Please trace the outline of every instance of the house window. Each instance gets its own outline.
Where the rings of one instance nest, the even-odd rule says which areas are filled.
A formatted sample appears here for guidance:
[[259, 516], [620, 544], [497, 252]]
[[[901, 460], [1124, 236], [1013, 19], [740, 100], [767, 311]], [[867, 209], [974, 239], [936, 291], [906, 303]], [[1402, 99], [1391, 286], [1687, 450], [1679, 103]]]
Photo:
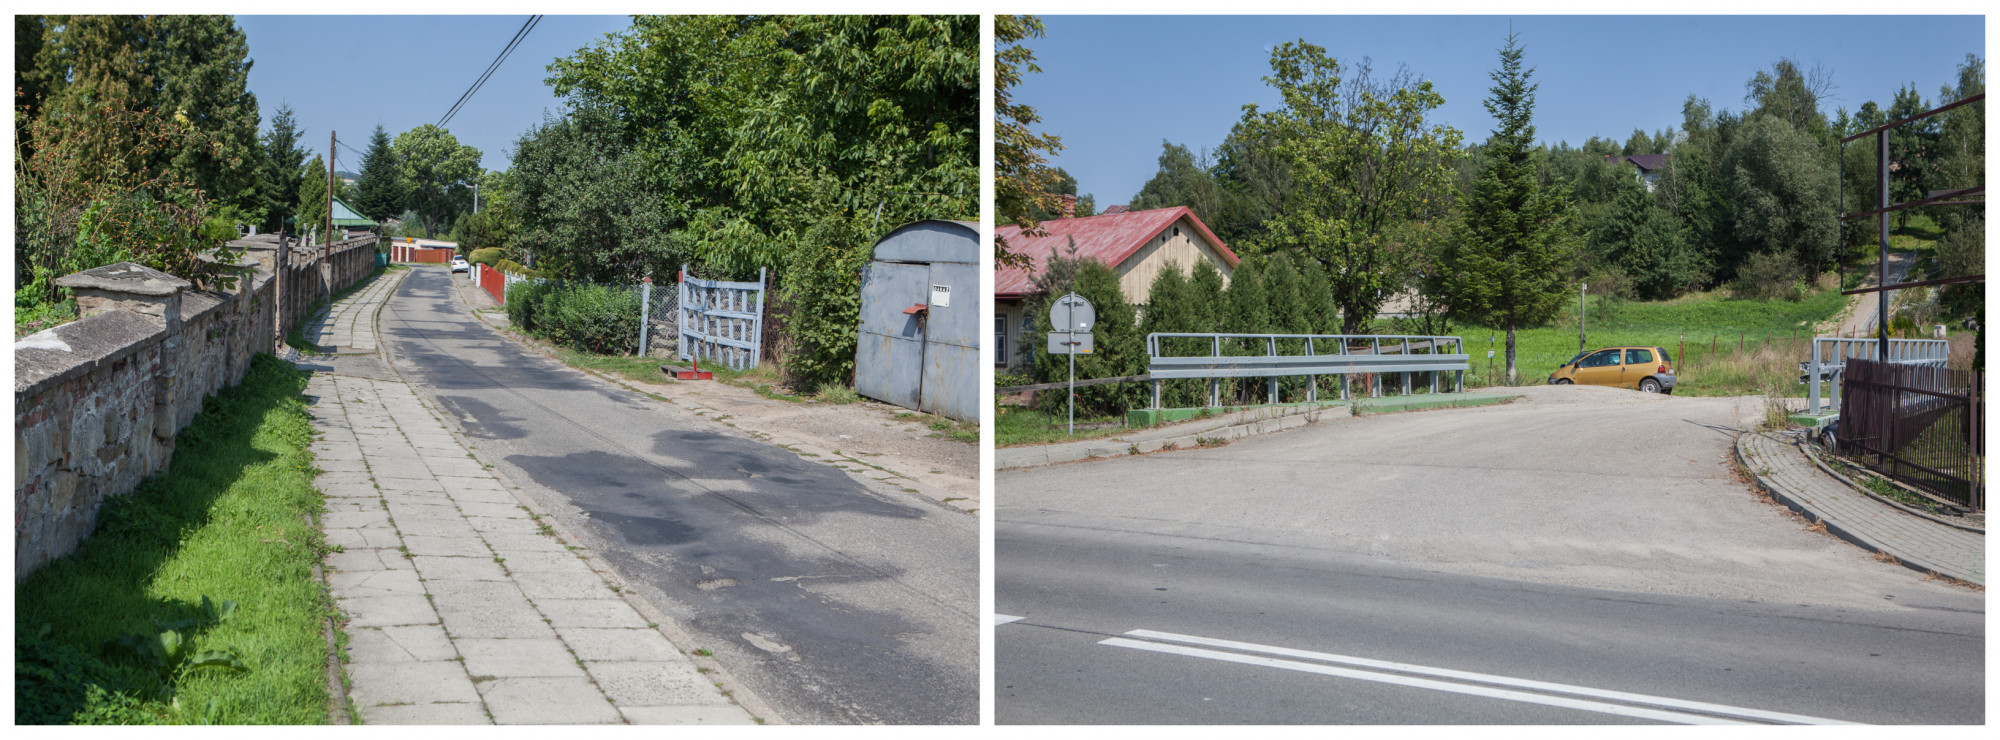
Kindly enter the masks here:
[[994, 332], [995, 365], [1005, 367], [1008, 363], [1008, 356], [1007, 349], [1008, 345], [1006, 328], [1007, 320], [1005, 316], [995, 316]]

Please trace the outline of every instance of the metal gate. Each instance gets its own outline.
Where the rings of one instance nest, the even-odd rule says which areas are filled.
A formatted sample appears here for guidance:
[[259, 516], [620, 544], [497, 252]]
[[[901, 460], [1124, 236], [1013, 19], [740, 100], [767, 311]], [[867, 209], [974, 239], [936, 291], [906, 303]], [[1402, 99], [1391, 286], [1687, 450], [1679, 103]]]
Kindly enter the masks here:
[[879, 240], [862, 280], [854, 388], [859, 394], [904, 407], [969, 421], [980, 417], [978, 348], [986, 315], [982, 310], [978, 266], [978, 226], [972, 223], [934, 220], [909, 223]]
[[733, 282], [698, 279], [689, 274], [684, 265], [677, 294], [677, 321], [679, 337], [679, 355], [680, 359], [717, 362], [735, 371], [758, 367], [761, 353], [765, 270], [760, 268], [758, 282]]

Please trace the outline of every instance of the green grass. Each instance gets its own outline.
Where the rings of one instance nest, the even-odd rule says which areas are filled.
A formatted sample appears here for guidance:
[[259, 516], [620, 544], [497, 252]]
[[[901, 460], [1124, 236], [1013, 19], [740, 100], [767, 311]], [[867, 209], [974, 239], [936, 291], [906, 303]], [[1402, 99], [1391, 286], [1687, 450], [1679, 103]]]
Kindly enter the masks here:
[[1078, 424], [1114, 424], [1110, 426], [1079, 429], [1075, 435], [1068, 434], [1068, 421], [1066, 413], [1052, 415], [1031, 407], [1015, 405], [999, 405], [994, 415], [994, 442], [996, 447], [1064, 442], [1105, 437], [1123, 433], [1130, 430], [1118, 416], [1084, 417], [1076, 419]]
[[550, 345], [561, 362], [576, 368], [594, 371], [623, 378], [637, 382], [660, 384], [678, 382], [659, 370], [663, 362], [655, 358], [623, 356], [597, 355], [554, 345]]
[[[1661, 346], [1673, 356], [1681, 379], [1677, 395], [1737, 395], [1761, 392], [1773, 377], [1782, 377], [1788, 390], [1796, 385], [1796, 363], [1805, 358], [1816, 323], [1832, 318], [1844, 307], [1846, 298], [1828, 289], [1797, 302], [1737, 300], [1720, 291], [1661, 302], [1629, 302], [1617, 307], [1606, 317], [1595, 298], [1586, 323], [1588, 344], [1592, 348], [1611, 346]], [[1579, 350], [1574, 304], [1550, 326], [1517, 330], [1517, 361], [1522, 384], [1539, 384]], [[1465, 339], [1473, 370], [1466, 375], [1468, 388], [1504, 384], [1505, 331], [1486, 327], [1466, 326], [1455, 331]], [[1489, 371], [1485, 353], [1489, 348], [1496, 352]]]
[[[324, 541], [306, 516], [324, 507], [312, 484], [311, 429], [302, 399], [306, 375], [271, 356], [258, 356], [244, 382], [209, 399], [202, 414], [181, 433], [169, 470], [145, 479], [133, 493], [112, 499], [100, 510], [98, 529], [77, 551], [44, 567], [16, 588], [17, 641], [16, 722], [57, 723], [141, 723], [320, 724], [327, 721], [329, 701], [325, 681], [328, 647], [320, 631], [333, 606], [311, 571], [325, 551]], [[192, 632], [192, 652], [227, 649], [239, 657], [249, 670], [202, 669], [167, 680], [107, 646], [124, 635], [194, 614], [204, 597], [238, 602], [230, 618]]]

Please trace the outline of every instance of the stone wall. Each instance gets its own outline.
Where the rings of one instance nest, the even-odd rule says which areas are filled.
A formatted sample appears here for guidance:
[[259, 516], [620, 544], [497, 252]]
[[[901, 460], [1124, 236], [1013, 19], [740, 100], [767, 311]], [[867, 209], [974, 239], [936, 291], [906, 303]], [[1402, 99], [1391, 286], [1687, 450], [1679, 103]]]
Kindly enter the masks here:
[[97, 510], [107, 498], [131, 492], [143, 478], [166, 468], [174, 449], [174, 436], [194, 419], [208, 395], [242, 380], [255, 354], [274, 352], [285, 330], [304, 318], [311, 305], [367, 276], [374, 266], [373, 236], [334, 244], [330, 250], [289, 248], [282, 281], [274, 270], [279, 244], [246, 250], [248, 274], [230, 291], [197, 291], [180, 279], [129, 262], [97, 268], [57, 280], [76, 298], [81, 319], [22, 338], [15, 345], [16, 391], [16, 582], [48, 562], [71, 552], [95, 527]]

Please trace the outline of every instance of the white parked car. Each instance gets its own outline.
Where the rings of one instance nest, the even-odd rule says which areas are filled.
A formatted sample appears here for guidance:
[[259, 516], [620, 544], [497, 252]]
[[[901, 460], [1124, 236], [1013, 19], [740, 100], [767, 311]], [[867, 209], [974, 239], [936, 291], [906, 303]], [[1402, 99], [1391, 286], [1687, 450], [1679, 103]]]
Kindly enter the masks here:
[[469, 263], [464, 257], [453, 257], [451, 264], [451, 271], [455, 273], [460, 272], [467, 272], [469, 275], [470, 269]]

